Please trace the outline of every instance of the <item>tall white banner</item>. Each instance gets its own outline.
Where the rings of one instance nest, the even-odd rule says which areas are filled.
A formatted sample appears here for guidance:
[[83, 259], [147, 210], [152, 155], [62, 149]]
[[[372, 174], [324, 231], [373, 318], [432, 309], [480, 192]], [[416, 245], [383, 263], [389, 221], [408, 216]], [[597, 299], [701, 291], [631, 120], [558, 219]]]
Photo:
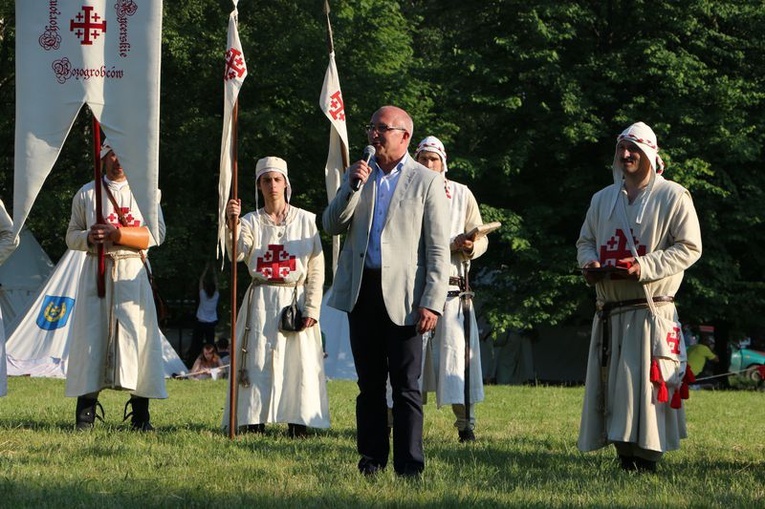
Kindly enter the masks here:
[[[335, 53], [331, 52], [329, 58], [329, 63], [324, 80], [319, 103], [321, 108], [331, 123], [328, 155], [325, 167], [325, 182], [328, 202], [332, 201], [341, 183], [343, 174], [349, 159], [348, 139], [344, 104], [335, 61]], [[339, 237], [334, 235], [332, 248], [333, 256], [332, 260], [333, 274], [336, 269], [340, 246]]]
[[[159, 102], [162, 14], [162, 0], [16, 0], [16, 123], [14, 189], [14, 228], [18, 235], [44, 182], [51, 170], [73, 123], [83, 103], [90, 107], [124, 168], [139, 207], [154, 237], [159, 239], [157, 203], [159, 142]], [[83, 162], [83, 183], [92, 173], [92, 161]]]
[[232, 0], [234, 8], [229, 17], [224, 73], [224, 103], [223, 124], [220, 159], [218, 229], [218, 253], [221, 257], [225, 252], [226, 226], [226, 204], [229, 198], [232, 179], [233, 153], [233, 113], [241, 87], [247, 75], [247, 69], [244, 55], [238, 33], [238, 13], [237, 8], [238, 0]]

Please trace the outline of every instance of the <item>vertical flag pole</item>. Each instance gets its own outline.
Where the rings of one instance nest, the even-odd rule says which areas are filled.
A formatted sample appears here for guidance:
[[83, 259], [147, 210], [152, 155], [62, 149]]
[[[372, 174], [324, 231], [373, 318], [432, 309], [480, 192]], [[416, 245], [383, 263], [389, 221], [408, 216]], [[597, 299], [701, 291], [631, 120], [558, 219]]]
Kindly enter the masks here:
[[[238, 216], [230, 219], [230, 228], [232, 233], [231, 264], [231, 275], [232, 279], [231, 290], [231, 333], [229, 379], [229, 438], [233, 440], [236, 436], [238, 418], [237, 407], [238, 398], [237, 391], [238, 376], [237, 366], [238, 348], [236, 335], [237, 303], [237, 258], [238, 226], [239, 220]], [[232, 171], [231, 198], [238, 201], [238, 139], [237, 135], [238, 115], [238, 98], [234, 104], [232, 115]]]
[[[324, 12], [326, 16], [327, 22], [328, 46], [328, 50], [330, 55], [334, 54], [334, 49], [333, 34], [331, 26], [330, 17], [330, 10], [329, 1], [325, 0], [324, 5]], [[344, 147], [345, 149], [341, 151], [343, 168], [348, 168], [350, 164], [347, 148], [348, 147]]]
[[[102, 195], [101, 191], [102, 185], [100, 158], [101, 139], [100, 132], [100, 124], [92, 110], [91, 113], [92, 117], [94, 168], [94, 184], [96, 216], [96, 221], [99, 225], [104, 223], [102, 207]], [[105, 263], [104, 244], [99, 242], [98, 247], [97, 282], [98, 297], [105, 298]]]

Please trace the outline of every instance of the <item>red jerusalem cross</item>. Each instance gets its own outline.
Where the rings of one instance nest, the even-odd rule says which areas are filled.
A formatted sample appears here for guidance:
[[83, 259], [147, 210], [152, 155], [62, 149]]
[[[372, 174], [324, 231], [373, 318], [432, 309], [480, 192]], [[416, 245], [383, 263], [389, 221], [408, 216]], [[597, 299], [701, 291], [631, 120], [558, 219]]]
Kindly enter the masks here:
[[70, 32], [75, 32], [76, 37], [81, 38], [81, 45], [92, 45], [94, 40], [102, 33], [106, 33], [106, 19], [99, 23], [102, 18], [96, 13], [90, 13], [95, 9], [91, 6], [82, 6], [84, 13], [77, 13], [76, 20], [70, 20]]
[[680, 330], [678, 327], [674, 327], [671, 332], [668, 332], [667, 335], [666, 340], [669, 346], [672, 353], [677, 355], [680, 351], [679, 345], [681, 340], [680, 337]]
[[345, 121], [344, 104], [340, 90], [331, 95], [330, 108], [329, 112], [335, 120]]
[[235, 48], [230, 48], [226, 53], [226, 65], [224, 75], [224, 81], [226, 81], [242, 77], [246, 71], [246, 69], [243, 56], [241, 52]]
[[[600, 263], [604, 266], [616, 266], [616, 262], [621, 259], [631, 257], [632, 255], [628, 247], [627, 238], [622, 229], [617, 229], [615, 235], [610, 238], [605, 244], [600, 246]], [[633, 237], [634, 242], [639, 256], [645, 255], [645, 246], [639, 244], [639, 242]]]
[[286, 252], [283, 245], [277, 245], [270, 244], [265, 254], [261, 257], [257, 258], [256, 270], [269, 280], [277, 282], [284, 281], [284, 278], [292, 271], [296, 270], [296, 264], [295, 257]]

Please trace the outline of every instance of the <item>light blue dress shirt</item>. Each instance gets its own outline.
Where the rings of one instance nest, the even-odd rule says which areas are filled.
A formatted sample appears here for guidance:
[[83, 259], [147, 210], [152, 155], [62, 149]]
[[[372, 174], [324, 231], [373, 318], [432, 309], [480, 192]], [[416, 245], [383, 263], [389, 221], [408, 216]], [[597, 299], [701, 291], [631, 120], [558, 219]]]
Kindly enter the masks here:
[[375, 160], [374, 165], [374, 174], [376, 194], [374, 211], [365, 260], [365, 267], [369, 269], [381, 269], [382, 265], [381, 254], [381, 233], [386, 221], [388, 211], [391, 199], [395, 191], [401, 172], [401, 168], [409, 156], [408, 152], [395, 167], [387, 175], [380, 169]]

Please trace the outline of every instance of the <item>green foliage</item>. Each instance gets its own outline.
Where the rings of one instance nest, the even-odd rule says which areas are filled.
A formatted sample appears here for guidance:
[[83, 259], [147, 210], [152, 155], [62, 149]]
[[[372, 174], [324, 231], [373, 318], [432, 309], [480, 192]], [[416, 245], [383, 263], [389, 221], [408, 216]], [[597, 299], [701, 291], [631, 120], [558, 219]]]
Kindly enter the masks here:
[[[629, 123], [642, 119], [656, 130], [669, 177], [690, 189], [702, 222], [704, 254], [688, 273], [679, 298], [682, 320], [765, 331], [762, 290], [765, 278], [758, 250], [765, 238], [765, 174], [758, 168], [763, 153], [765, 41], [765, 8], [757, 2], [694, 0], [679, 2], [467, 0], [337, 0], [330, 3], [337, 63], [345, 102], [352, 160], [367, 142], [361, 127], [378, 107], [389, 102], [407, 108], [416, 122], [413, 142], [434, 133], [446, 143], [451, 178], [469, 185], [481, 204], [485, 220], [502, 220], [504, 228], [490, 237], [490, 250], [473, 264], [483, 308], [495, 326], [528, 329], [541, 325], [590, 321], [593, 294], [575, 274], [575, 243], [591, 194], [608, 184], [615, 137]], [[169, 239], [151, 254], [163, 292], [171, 301], [195, 300], [197, 275], [215, 253], [218, 166], [222, 115], [222, 61], [230, 2], [226, 0], [187, 0], [164, 3], [161, 115], [160, 180]], [[247, 211], [255, 207], [254, 164], [259, 157], [276, 154], [288, 160], [296, 205], [320, 214], [326, 204], [323, 179], [329, 124], [317, 105], [327, 61], [326, 19], [318, 0], [239, 2], [240, 33], [250, 72], [240, 95], [239, 140], [240, 195]], [[86, 115], [82, 113], [27, 223], [54, 259], [61, 256], [71, 194], [91, 175], [88, 153], [89, 125]], [[0, 191], [10, 205], [13, 136], [14, 2], [0, 0], [0, 127]], [[188, 310], [176, 310], [176, 319], [191, 319]], [[221, 277], [223, 296], [228, 294], [230, 281]], [[247, 283], [247, 272], [240, 271], [241, 286]]]
[[656, 475], [621, 472], [612, 448], [584, 455], [576, 447], [583, 388], [487, 386], [485, 401], [477, 406], [477, 442], [459, 444], [450, 407], [437, 409], [433, 401], [424, 407], [426, 468], [420, 485], [396, 478], [390, 465], [377, 479], [364, 479], [357, 471], [354, 406], [358, 387], [351, 381], [329, 381], [328, 386], [332, 424], [329, 430], [313, 430], [306, 440], [287, 439], [285, 424], [268, 425], [265, 436], [241, 435], [231, 441], [220, 429], [222, 409], [228, 388], [226, 381], [168, 381], [169, 399], [151, 401], [150, 409], [156, 433], [132, 433], [122, 421], [122, 409], [129, 396], [126, 392], [103, 391], [99, 398], [105, 409], [106, 423], [98, 422], [92, 432], [73, 432], [75, 399], [63, 397], [65, 381], [14, 376], [0, 413], [0, 494], [4, 507], [56, 508], [61, 507], [179, 508], [200, 507], [332, 507], [518, 507], [543, 508], [574, 507], [761, 507], [765, 498], [761, 480], [765, 447], [755, 436], [765, 416], [760, 393], [753, 391], [696, 391], [686, 403], [689, 437], [680, 450], [666, 454]]

